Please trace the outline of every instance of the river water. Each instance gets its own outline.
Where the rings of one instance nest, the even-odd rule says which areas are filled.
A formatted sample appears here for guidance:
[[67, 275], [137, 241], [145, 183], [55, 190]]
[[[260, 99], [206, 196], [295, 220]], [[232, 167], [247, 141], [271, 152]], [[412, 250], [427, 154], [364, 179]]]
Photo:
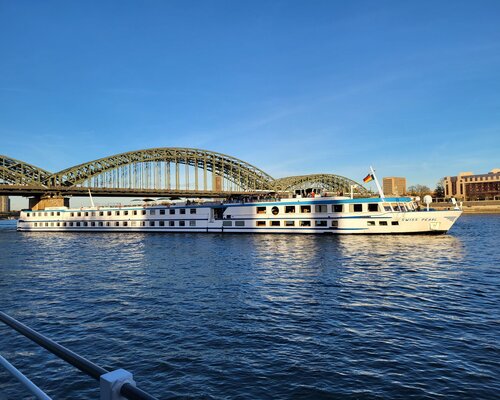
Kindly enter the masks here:
[[[0, 223], [0, 309], [104, 368], [131, 370], [139, 387], [162, 399], [178, 398], [229, 399], [432, 399], [498, 398], [500, 391], [500, 215], [462, 216], [447, 236], [341, 236], [95, 233], [18, 233], [13, 222]], [[0, 353], [55, 399], [98, 399], [98, 382], [88, 377], [0, 323]], [[0, 370], [0, 399], [30, 398], [17, 382]]]

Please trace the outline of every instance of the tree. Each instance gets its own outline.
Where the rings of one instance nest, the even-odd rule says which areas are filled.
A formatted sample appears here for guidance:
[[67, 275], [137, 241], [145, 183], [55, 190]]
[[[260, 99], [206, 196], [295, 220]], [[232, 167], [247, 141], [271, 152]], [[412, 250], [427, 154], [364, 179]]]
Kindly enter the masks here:
[[444, 199], [445, 196], [444, 181], [442, 178], [436, 185], [436, 187], [434, 191], [434, 197], [438, 199]]
[[426, 195], [432, 193], [432, 190], [428, 187], [424, 185], [416, 184], [418, 185], [409, 186], [408, 189], [408, 193], [412, 196], [418, 196], [422, 198]]

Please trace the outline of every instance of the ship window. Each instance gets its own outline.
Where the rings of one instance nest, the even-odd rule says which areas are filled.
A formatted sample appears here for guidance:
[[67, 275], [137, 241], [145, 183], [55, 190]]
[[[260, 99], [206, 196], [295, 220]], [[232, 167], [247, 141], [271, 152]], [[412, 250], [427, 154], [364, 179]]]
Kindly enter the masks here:
[[356, 212], [360, 212], [364, 211], [362, 209], [362, 204], [352, 204], [351, 207], [352, 205], [352, 210], [350, 211]]
[[280, 226], [280, 221], [271, 221], [270, 225], [273, 226]]
[[36, 223], [35, 221], [34, 226], [37, 227], [38, 225], [37, 221]]
[[156, 210], [152, 209], [149, 211], [150, 215], [155, 215], [155, 211]]
[[316, 221], [315, 224], [318, 227], [326, 227], [327, 225], [327, 221]]
[[128, 215], [129, 214], [128, 210], [124, 210], [126, 211], [123, 211], [123, 215]]
[[367, 221], [367, 225], [370, 226], [375, 226], [375, 221]]
[[311, 206], [309, 205], [304, 205], [299, 207], [301, 208], [300, 209], [301, 213], [310, 213], [311, 211]]
[[169, 221], [169, 226], [173, 227], [174, 225], [175, 227], [175, 221]]
[[159, 226], [165, 226], [165, 222], [163, 221], [159, 221]]
[[85, 212], [85, 216], [89, 216], [89, 213], [87, 212]]
[[232, 221], [229, 221], [225, 220], [227, 221], [223, 221], [223, 226], [232, 226]]
[[368, 206], [368, 211], [371, 212], [378, 212], [378, 204], [376, 203], [369, 203]]
[[48, 216], [48, 213], [46, 212], [45, 211], [44, 216]]
[[391, 206], [390, 205], [385, 203], [383, 206], [384, 207], [384, 211], [388, 211], [388, 212], [392, 211], [391, 208]]
[[118, 216], [120, 215], [120, 211], [115, 211], [115, 215]]
[[262, 226], [266, 226], [266, 221], [256, 221], [256, 226], [260, 227]]
[[180, 209], [180, 214], [186, 214], [186, 210], [184, 209]]
[[128, 222], [124, 221], [123, 224], [123, 226], [128, 226]]
[[194, 220], [190, 221], [189, 222], [189, 226], [196, 226], [196, 221]]
[[397, 212], [400, 211], [398, 204], [394, 203], [391, 203], [392, 209]]
[[311, 221], [300, 221], [299, 225], [303, 227], [311, 226]]
[[100, 211], [99, 214], [99, 216], [103, 216], [104, 214], [104, 212]]
[[54, 216], [54, 212], [51, 212], [50, 215], [53, 216]]
[[160, 209], [159, 212], [160, 215], [165, 215], [165, 209]]
[[271, 211], [273, 215], [277, 215], [279, 212], [279, 210], [277, 206], [273, 206], [271, 210]]
[[175, 214], [175, 209], [170, 209], [169, 212], [171, 215]]
[[109, 210], [107, 213], [108, 216], [111, 216], [112, 214], [111, 210], [110, 212]]
[[387, 226], [388, 225], [387, 221], [379, 221], [379, 225], [382, 226]]
[[62, 224], [63, 227], [66, 227], [67, 225], [66, 221], [65, 223], [64, 221]]
[[149, 222], [149, 226], [150, 226], [154, 227], [155, 225], [155, 221], [151, 221]]
[[137, 215], [137, 210], [134, 210], [133, 213], [133, 215]]
[[60, 216], [62, 214], [59, 212], [57, 212], [57, 216]]
[[245, 226], [245, 221], [235, 221], [235, 226]]
[[47, 223], [45, 223], [46, 228], [48, 226], [50, 225]]
[[257, 214], [265, 214], [266, 212], [266, 208], [265, 206], [263, 207], [257, 207]]
[[295, 226], [295, 221], [285, 221], [285, 226]]
[[103, 226], [103, 222], [101, 221], [102, 222], [98, 222], [98, 226], [102, 227]]
[[110, 222], [106, 222], [106, 226], [111, 226], [111, 223]]
[[115, 222], [115, 226], [119, 226], [120, 225], [119, 222]]
[[69, 222], [69, 226], [73, 226], [73, 222]]
[[332, 221], [331, 222], [331, 226], [337, 228], [338, 226], [338, 221], [336, 220]]
[[190, 210], [190, 214], [196, 214], [197, 212], [198, 211], [194, 208], [191, 208]]
[[78, 212], [77, 215], [79, 218], [81, 216], [81, 212]]
[[60, 224], [59, 221], [58, 223], [57, 221], [56, 226], [58, 226], [59, 228]]
[[295, 213], [295, 206], [285, 206], [285, 213]]
[[319, 213], [326, 213], [327, 211], [327, 205], [316, 205], [315, 207], [315, 211]]
[[50, 226], [54, 227], [52, 226], [56, 225], [52, 222], [51, 224], [50, 222]]
[[71, 217], [74, 217], [74, 213], [72, 211], [70, 214]]
[[334, 204], [332, 207], [333, 212], [339, 213], [343, 212], [343, 205], [341, 204]]
[[185, 226], [185, 221], [179, 221], [179, 226]]
[[95, 222], [91, 222], [91, 226], [95, 226]]
[[76, 222], [76, 226], [80, 226], [80, 222]]
[[146, 215], [146, 210], [142, 210], [142, 215]]
[[392, 221], [391, 224], [394, 225], [399, 225], [399, 222], [397, 221]]

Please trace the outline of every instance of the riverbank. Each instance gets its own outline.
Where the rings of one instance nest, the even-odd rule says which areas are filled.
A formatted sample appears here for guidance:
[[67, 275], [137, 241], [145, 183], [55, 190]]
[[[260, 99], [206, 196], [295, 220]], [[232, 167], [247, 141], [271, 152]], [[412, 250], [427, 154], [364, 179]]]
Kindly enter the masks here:
[[17, 219], [19, 218], [20, 212], [18, 211], [15, 211], [11, 212], [1, 212], [0, 215], [0, 220]]
[[[463, 202], [462, 206], [464, 214], [484, 214], [491, 213], [500, 214], [500, 200], [491, 200], [489, 201], [469, 201]], [[454, 206], [448, 202], [439, 202], [437, 203], [432, 203], [431, 207], [438, 210], [442, 210], [451, 208]]]

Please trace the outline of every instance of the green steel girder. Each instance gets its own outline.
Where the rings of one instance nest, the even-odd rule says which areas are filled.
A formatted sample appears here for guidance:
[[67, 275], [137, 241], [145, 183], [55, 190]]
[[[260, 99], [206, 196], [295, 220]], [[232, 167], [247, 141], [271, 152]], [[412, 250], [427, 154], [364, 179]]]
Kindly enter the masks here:
[[358, 183], [345, 177], [333, 174], [308, 174], [310, 175], [292, 176], [278, 179], [274, 181], [275, 186], [277, 190], [287, 191], [291, 191], [300, 189], [304, 189], [308, 187], [318, 187], [329, 191], [342, 192], [346, 193], [350, 192], [351, 185], [356, 185], [358, 192], [368, 193], [367, 189]]
[[52, 173], [27, 163], [12, 158], [4, 155], [0, 155], [0, 183], [7, 184], [32, 185], [42, 185], [51, 174]]
[[155, 148], [150, 149], [127, 152], [84, 163], [53, 174], [46, 181], [47, 186], [71, 186], [78, 185], [93, 177], [108, 171], [114, 170], [127, 165], [148, 162], [170, 162], [178, 164], [185, 164], [207, 170], [232, 181], [244, 184], [246, 189], [272, 189], [273, 178], [269, 175], [255, 166], [233, 157], [219, 153], [205, 150], [189, 148]]

